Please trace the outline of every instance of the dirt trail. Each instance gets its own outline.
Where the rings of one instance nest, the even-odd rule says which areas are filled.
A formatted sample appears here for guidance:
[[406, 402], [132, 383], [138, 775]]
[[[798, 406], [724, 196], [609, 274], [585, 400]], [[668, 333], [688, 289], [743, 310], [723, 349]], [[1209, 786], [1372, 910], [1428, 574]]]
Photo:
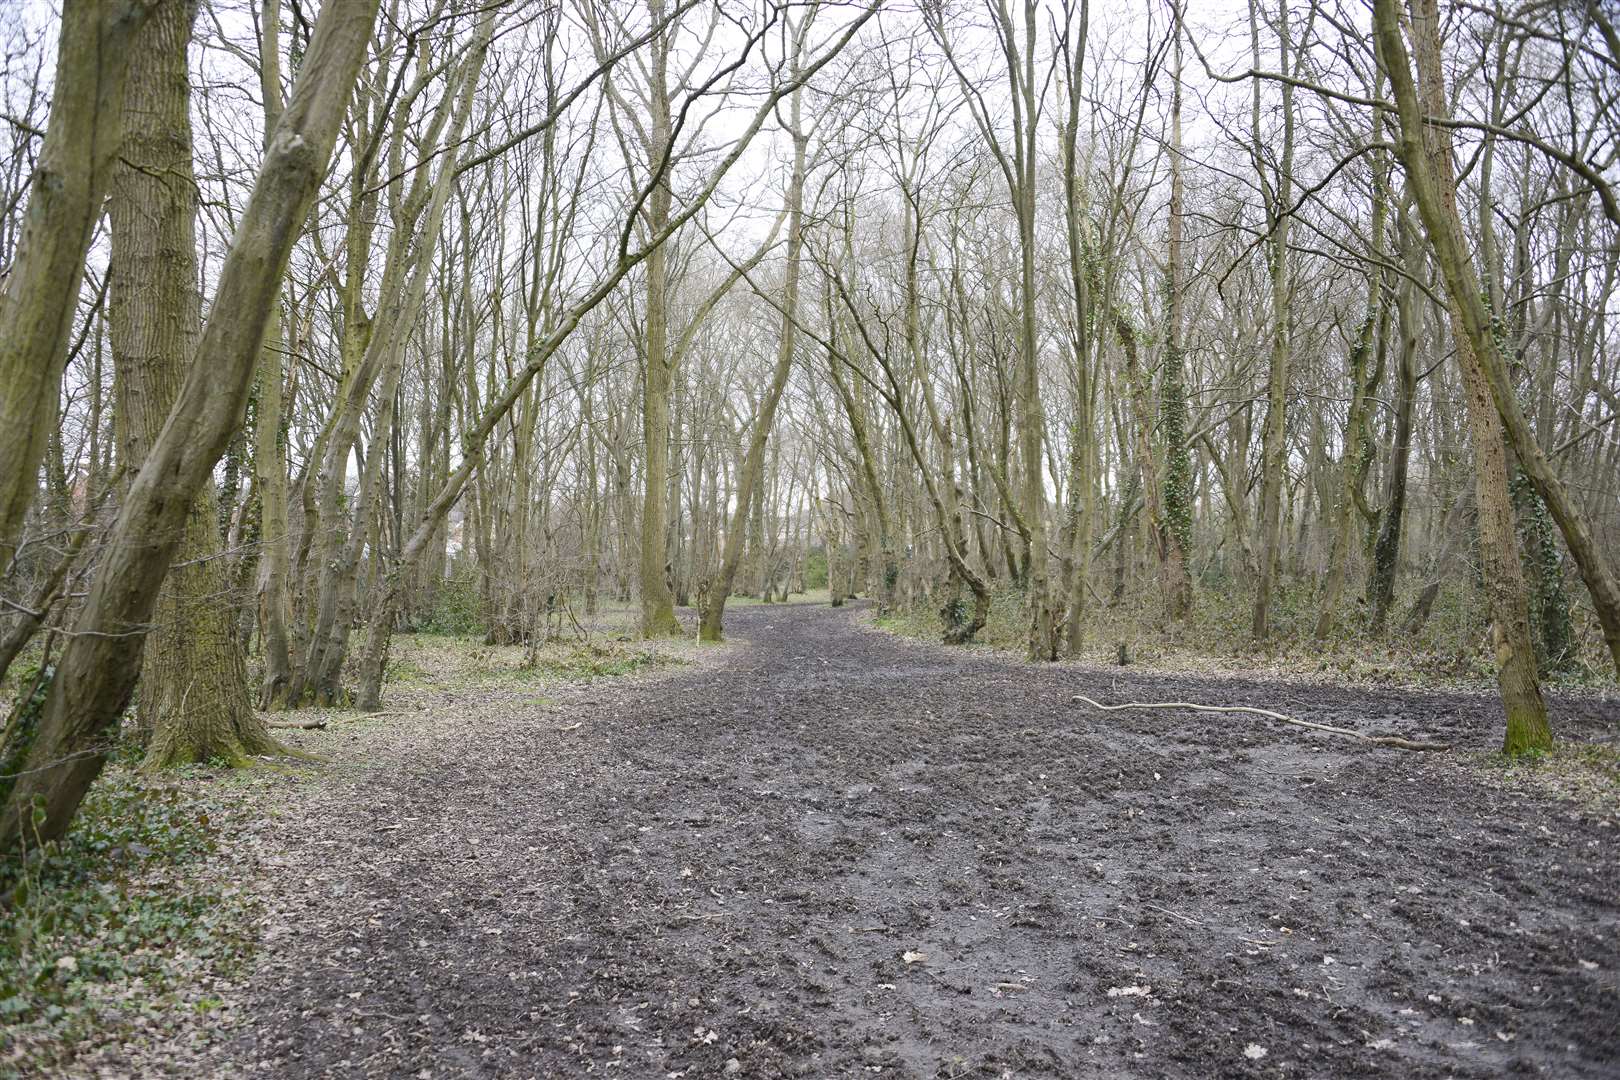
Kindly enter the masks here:
[[[799, 606], [735, 611], [728, 628], [747, 643], [719, 663], [629, 685], [580, 687], [547, 704], [510, 701], [375, 765], [316, 786], [306, 818], [322, 825], [287, 838], [272, 879], [276, 914], [236, 1032], [213, 1055], [217, 1075], [308, 1077], [745, 1077], [1620, 1076], [1620, 873], [1614, 828], [1577, 817], [1565, 805], [1479, 786], [1452, 762], [1233, 717], [1172, 713], [1098, 715], [1069, 704], [1071, 696], [1256, 703], [1348, 726], [1492, 745], [1500, 723], [1488, 699], [1037, 668], [900, 641], [852, 625], [851, 612]], [[1563, 704], [1563, 730], [1616, 729], [1614, 705]]]

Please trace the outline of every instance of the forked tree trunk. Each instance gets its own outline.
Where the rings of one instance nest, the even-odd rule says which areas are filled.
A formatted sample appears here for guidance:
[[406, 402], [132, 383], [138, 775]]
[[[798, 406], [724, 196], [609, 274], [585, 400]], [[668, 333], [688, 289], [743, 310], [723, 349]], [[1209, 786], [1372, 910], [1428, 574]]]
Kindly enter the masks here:
[[[1340, 463], [1339, 493], [1334, 534], [1329, 554], [1329, 563], [1314, 635], [1317, 641], [1326, 641], [1333, 631], [1347, 578], [1353, 528], [1358, 512], [1358, 504], [1364, 502], [1364, 484], [1371, 453], [1368, 428], [1372, 399], [1384, 365], [1386, 333], [1383, 268], [1369, 269], [1367, 311], [1350, 354], [1349, 376], [1351, 396]], [[1369, 234], [1374, 258], [1383, 250], [1387, 215], [1386, 171], [1381, 161], [1374, 165], [1374, 193]], [[1381, 139], [1383, 124], [1382, 113], [1373, 115], [1373, 141]], [[1374, 349], [1375, 335], [1379, 361], [1369, 379], [1368, 366]], [[1376, 80], [1375, 96], [1382, 92], [1382, 76]]]
[[[794, 144], [794, 168], [787, 184], [787, 275], [782, 285], [782, 328], [776, 344], [776, 364], [758, 414], [737, 481], [737, 501], [726, 529], [726, 545], [705, 597], [698, 633], [699, 641], [718, 641], [723, 638], [726, 619], [726, 602], [742, 561], [742, 542], [750, 508], [765, 482], [765, 450], [788, 379], [794, 367], [794, 325], [799, 313], [799, 275], [800, 253], [804, 247], [805, 136], [799, 130], [799, 95], [796, 91], [789, 106]], [[770, 601], [770, 581], [766, 581], [765, 601]]]

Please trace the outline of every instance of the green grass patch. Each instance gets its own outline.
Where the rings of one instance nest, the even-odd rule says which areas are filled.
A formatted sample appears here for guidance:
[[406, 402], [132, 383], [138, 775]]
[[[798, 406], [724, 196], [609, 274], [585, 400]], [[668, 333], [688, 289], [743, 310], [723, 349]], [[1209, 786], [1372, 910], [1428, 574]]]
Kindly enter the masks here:
[[673, 657], [649, 650], [628, 647], [616, 642], [575, 645], [562, 650], [541, 650], [522, 670], [548, 680], [572, 681], [625, 676], [678, 663]]
[[[398, 635], [389, 672], [400, 671], [400, 678], [389, 678], [395, 686], [430, 685], [447, 689], [499, 686], [532, 687], [554, 683], [620, 677], [685, 664], [683, 653], [696, 647], [696, 642], [683, 639], [644, 641], [599, 636], [591, 639], [550, 643], [532, 648], [522, 645], [486, 645], [474, 638], [424, 634]], [[544, 697], [535, 699], [536, 704], [548, 703]]]
[[384, 683], [395, 685], [419, 685], [433, 681], [431, 674], [412, 656], [402, 656], [391, 653], [384, 674]]
[[183, 992], [203, 974], [229, 976], [248, 958], [253, 940], [250, 902], [236, 886], [205, 871], [219, 848], [221, 808], [181, 788], [112, 766], [89, 793], [67, 837], [0, 865], [0, 1076], [47, 1075], [62, 1068], [86, 1044], [116, 1041], [129, 1025], [150, 1026], [183, 1002]]

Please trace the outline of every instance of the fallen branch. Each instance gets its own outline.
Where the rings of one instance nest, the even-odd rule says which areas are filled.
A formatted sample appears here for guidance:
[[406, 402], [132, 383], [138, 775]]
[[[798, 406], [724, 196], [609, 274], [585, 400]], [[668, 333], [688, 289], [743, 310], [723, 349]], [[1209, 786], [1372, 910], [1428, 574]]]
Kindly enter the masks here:
[[1146, 703], [1131, 703], [1116, 705], [1104, 705], [1083, 695], [1074, 695], [1071, 701], [1082, 702], [1102, 711], [1115, 711], [1131, 709], [1179, 709], [1203, 712], [1244, 713], [1260, 715], [1289, 724], [1313, 730], [1350, 737], [1367, 743], [1411, 750], [1449, 750], [1450, 744], [1407, 739], [1396, 736], [1369, 735], [1355, 730], [1300, 719], [1270, 710], [1245, 706], [1214, 706], [1180, 702]]
[[277, 722], [267, 723], [266, 727], [273, 729], [319, 730], [327, 727], [328, 721], [323, 719], [294, 722]]
[[1202, 927], [1204, 923], [1198, 920], [1164, 907], [1149, 903], [1144, 903], [1144, 906], [1175, 918], [1190, 925]]

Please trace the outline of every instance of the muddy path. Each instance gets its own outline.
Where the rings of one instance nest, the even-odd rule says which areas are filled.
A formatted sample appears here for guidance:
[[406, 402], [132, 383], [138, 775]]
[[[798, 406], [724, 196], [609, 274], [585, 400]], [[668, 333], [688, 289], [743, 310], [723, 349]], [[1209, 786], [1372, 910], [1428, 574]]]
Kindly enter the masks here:
[[[1024, 666], [905, 642], [856, 626], [851, 611], [797, 606], [736, 611], [728, 629], [745, 643], [718, 663], [623, 687], [580, 687], [547, 702], [474, 708], [414, 749], [306, 792], [305, 828], [278, 838], [265, 946], [234, 1031], [208, 1057], [217, 1075], [297, 1077], [745, 1077], [1620, 1076], [1620, 831], [1553, 801], [1486, 787], [1453, 762], [1240, 718], [1179, 713], [1097, 714], [1070, 704], [1071, 696], [1261, 704], [1348, 726], [1492, 746], [1501, 726], [1490, 700]], [[1561, 703], [1564, 733], [1617, 730], [1615, 705]]]

